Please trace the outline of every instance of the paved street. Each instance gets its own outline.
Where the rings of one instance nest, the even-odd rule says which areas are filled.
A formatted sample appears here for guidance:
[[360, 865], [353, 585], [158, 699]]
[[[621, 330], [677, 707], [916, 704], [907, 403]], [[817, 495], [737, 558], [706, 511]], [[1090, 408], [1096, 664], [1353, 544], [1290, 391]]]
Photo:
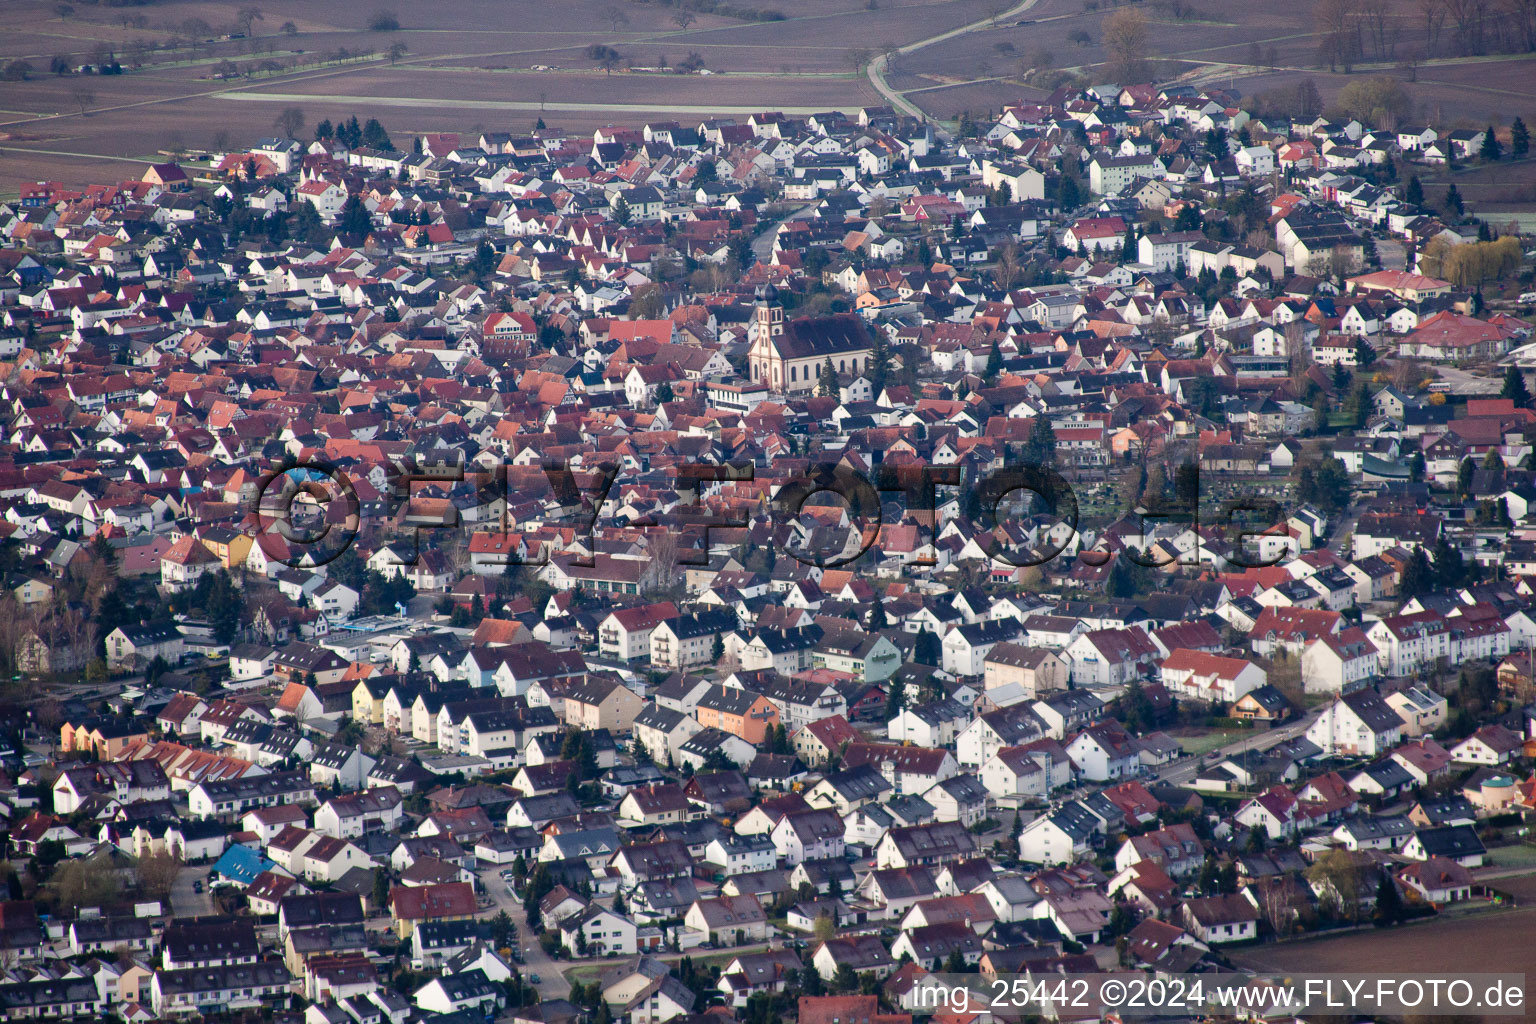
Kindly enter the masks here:
[[[210, 916], [216, 912], [207, 884], [208, 866], [184, 866], [179, 873], [171, 893], [171, 906], [176, 917]], [[200, 894], [193, 891], [194, 881], [203, 881], [203, 890]]]
[[1392, 240], [1378, 239], [1377, 243], [1379, 259], [1383, 270], [1403, 270], [1407, 264], [1407, 256], [1403, 243]]
[[[608, 966], [631, 960], [632, 956], [588, 957], [570, 961], [556, 961], [547, 955], [529, 928], [520, 900], [508, 894], [506, 884], [498, 875], [505, 866], [495, 866], [481, 871], [480, 877], [495, 905], [487, 914], [492, 917], [499, 910], [505, 910], [517, 928], [518, 944], [525, 961], [520, 969], [525, 981], [531, 981], [531, 975], [539, 974], [538, 990], [542, 999], [567, 998], [571, 983], [563, 971], [574, 967], [587, 968]], [[756, 942], [738, 946], [705, 948], [695, 951], [695, 955], [756, 952], [773, 948], [773, 943]], [[662, 960], [673, 961], [678, 955], [665, 950], [657, 954]], [[1002, 828], [986, 837], [988, 842], [1004, 833]]]
[[[1255, 732], [1238, 741], [1207, 753], [1203, 758], [1209, 763], [1245, 750], [1266, 750], [1283, 741], [1302, 735], [1318, 716], [1320, 709], [1308, 713], [1292, 723], [1263, 732]], [[1201, 757], [1186, 757], [1160, 770], [1157, 774], [1161, 781], [1177, 785], [1184, 785], [1193, 779], [1199, 768]]]
[[1336, 523], [1331, 526], [1329, 539], [1325, 546], [1336, 554], [1346, 559], [1350, 557], [1350, 552], [1346, 549], [1345, 540], [1351, 537], [1359, 517], [1358, 512], [1352, 508]]
[[566, 998], [569, 994], [570, 985], [555, 961], [546, 954], [528, 926], [527, 919], [520, 900], [508, 894], [506, 884], [498, 875], [506, 866], [493, 866], [481, 871], [480, 877], [488, 895], [496, 905], [496, 910], [505, 910], [516, 926], [518, 946], [524, 959], [521, 971], [525, 981], [530, 981], [532, 975], [539, 975], [538, 990], [542, 999]]
[[758, 262], [767, 263], [771, 260], [774, 237], [782, 224], [788, 221], [797, 219], [814, 205], [808, 203], [799, 205], [774, 222], [768, 225], [755, 236], [751, 243], [751, 249]]
[[1502, 377], [1470, 373], [1457, 367], [1436, 365], [1435, 371], [1439, 378], [1451, 385], [1452, 392], [1458, 396], [1497, 396], [1502, 386]]

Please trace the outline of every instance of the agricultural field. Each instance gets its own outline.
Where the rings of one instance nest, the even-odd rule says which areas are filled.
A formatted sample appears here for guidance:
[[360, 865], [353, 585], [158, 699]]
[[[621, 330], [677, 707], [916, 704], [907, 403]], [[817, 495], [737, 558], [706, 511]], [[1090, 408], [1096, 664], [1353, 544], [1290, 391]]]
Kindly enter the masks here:
[[[30, 0], [7, 0], [0, 67], [24, 61], [32, 70], [0, 79], [0, 195], [14, 193], [18, 182], [46, 177], [73, 183], [98, 180], [114, 162], [126, 173], [165, 151], [217, 148], [271, 134], [276, 115], [290, 106], [303, 110], [307, 124], [354, 115], [377, 117], [391, 133], [527, 129], [542, 115], [550, 125], [582, 134], [605, 124], [744, 115], [765, 108], [796, 114], [886, 102], [863, 67], [876, 54], [889, 53], [884, 80], [908, 102], [941, 122], [996, 111], [1007, 103], [1039, 98], [1064, 74], [1097, 83], [1115, 77], [1102, 29], [1108, 5], [1100, 0], [827, 0], [764, 0], [764, 9], [737, 3], [734, 16], [687, 14], [659, 1], [589, 0], [540, 5], [509, 0], [455, 0], [428, 7], [369, 2], [168, 0], [132, 7]], [[1381, 18], [1353, 23], [1358, 49], [1349, 74], [1318, 67], [1328, 0], [1301, 5], [1217, 5], [1204, 0], [1148, 0], [1143, 51], [1156, 80], [1229, 86], [1249, 95], [1290, 88], [1309, 76], [1327, 105], [1352, 81], [1385, 73], [1403, 80], [1403, 116], [1453, 126], [1536, 118], [1536, 52], [1463, 54], [1449, 25], [1428, 57], [1419, 4], [1413, 0], [1373, 0]], [[1461, 170], [1455, 180], [1470, 201], [1520, 205], [1536, 202], [1536, 162]], [[126, 72], [112, 76], [50, 73], [106, 59], [110, 53]], [[622, 60], [610, 63], [593, 56], [592, 45], [610, 47]], [[677, 74], [676, 66], [690, 60], [710, 74]], [[1510, 48], [1506, 31], [1485, 51]], [[976, 30], [935, 40], [966, 24]]]
[[1338, 971], [1346, 964], [1351, 972], [1400, 972], [1404, 965], [1432, 965], [1439, 973], [1489, 971], [1489, 950], [1528, 949], [1532, 926], [1536, 926], [1536, 907], [1524, 906], [1455, 916], [1388, 930], [1368, 929], [1337, 937], [1265, 945], [1236, 953], [1231, 958], [1240, 965], [1260, 969], [1321, 972]]
[[[250, 4], [175, 0], [132, 7], [7, 0], [5, 33], [0, 34], [0, 68], [22, 61], [31, 68], [0, 81], [0, 193], [13, 192], [18, 181], [47, 177], [77, 183], [101, 179], [104, 163], [119, 162], [125, 172], [162, 150], [214, 148], [271, 134], [275, 116], [288, 105], [302, 108], [308, 124], [353, 115], [376, 116], [395, 134], [447, 130], [527, 130], [542, 113], [551, 125], [583, 133], [603, 124], [776, 110], [798, 114], [881, 102], [859, 65], [878, 47], [902, 45], [987, 16], [991, 0], [926, 0], [910, 3], [857, 0], [773, 0], [784, 20], [756, 21], [710, 14], [679, 16], [676, 9], [659, 3], [587, 0], [544, 5], [498, 0], [456, 0], [431, 6], [287, 0]], [[53, 74], [54, 64], [72, 68], [112, 58], [124, 67], [123, 75]], [[586, 52], [594, 43], [618, 51], [624, 63], [604, 68]], [[680, 74], [670, 69], [692, 57], [710, 74]], [[399, 28], [370, 31], [382, 14], [392, 15]]]
[[[1446, 124], [1484, 125], [1490, 120], [1506, 123], [1516, 112], [1536, 113], [1536, 52], [1500, 52], [1491, 32], [1482, 53], [1461, 54], [1451, 32], [1443, 28], [1429, 57], [1420, 4], [1406, 0], [1381, 0], [1381, 43], [1374, 23], [1361, 14], [1369, 4], [1349, 14], [1359, 47], [1348, 74], [1319, 65], [1325, 0], [1299, 4], [1216, 4], [1198, 0], [1164, 0], [1144, 5], [1147, 35], [1142, 49], [1160, 81], [1186, 79], [1196, 84], [1230, 86], [1248, 95], [1291, 86], [1303, 75], [1312, 76], [1325, 103], [1358, 78], [1386, 73], [1403, 79], [1411, 117]], [[1070, 71], [1096, 82], [1117, 80], [1103, 41], [1103, 22], [1112, 5], [1091, 0], [1042, 0], [1019, 18], [935, 44], [897, 62], [891, 81], [905, 89], [930, 89], [923, 97], [924, 108], [940, 117], [956, 116], [963, 109], [982, 110], [1017, 100], [1019, 84], [1041, 69]]]

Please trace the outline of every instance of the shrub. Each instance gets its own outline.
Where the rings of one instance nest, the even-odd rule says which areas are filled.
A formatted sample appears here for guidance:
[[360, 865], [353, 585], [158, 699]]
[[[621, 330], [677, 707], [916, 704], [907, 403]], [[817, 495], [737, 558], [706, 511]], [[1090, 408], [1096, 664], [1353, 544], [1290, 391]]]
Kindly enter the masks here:
[[371, 31], [378, 32], [398, 31], [400, 27], [398, 18], [394, 12], [386, 9], [378, 9], [370, 17], [367, 28]]

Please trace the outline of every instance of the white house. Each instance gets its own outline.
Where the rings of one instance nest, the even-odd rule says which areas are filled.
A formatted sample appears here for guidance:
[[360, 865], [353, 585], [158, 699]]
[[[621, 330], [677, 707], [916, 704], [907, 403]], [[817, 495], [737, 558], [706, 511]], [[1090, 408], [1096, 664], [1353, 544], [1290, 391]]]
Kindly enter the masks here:
[[784, 815], [771, 830], [769, 836], [785, 866], [797, 865], [806, 860], [818, 860], [843, 857], [844, 853], [844, 824], [836, 811], [822, 809], [798, 812]]
[[1201, 941], [1213, 945], [1246, 941], [1256, 938], [1259, 916], [1257, 910], [1247, 899], [1237, 895], [1221, 895], [1188, 900], [1183, 904], [1182, 914], [1185, 925], [1192, 934]]
[[1070, 864], [1089, 854], [1092, 850], [1091, 841], [1098, 827], [1098, 820], [1081, 803], [1070, 803], [1047, 815], [1042, 815], [1026, 825], [1019, 838], [1019, 854], [1022, 860], [1043, 865]]
[[1161, 666], [1161, 680], [1170, 693], [1179, 699], [1190, 699], [1212, 704], [1230, 704], [1267, 683], [1267, 673], [1250, 661], [1180, 648], [1171, 652]]
[[1141, 674], [1142, 666], [1152, 664], [1160, 655], [1147, 633], [1138, 627], [1120, 629], [1105, 629], [1093, 630], [1076, 637], [1065, 650], [1071, 664], [1071, 680], [1076, 686], [1099, 687], [1123, 686]]
[[1234, 155], [1234, 159], [1240, 173], [1250, 177], [1267, 177], [1275, 171], [1274, 151], [1265, 146], [1247, 146], [1239, 149]]
[[1166, 232], [1159, 234], [1145, 234], [1139, 239], [1137, 256], [1140, 262], [1154, 266], [1158, 271], [1170, 271], [1183, 262], [1187, 266], [1192, 245], [1205, 241], [1204, 233], [1196, 231]]
[[597, 905], [592, 905], [582, 912], [561, 920], [559, 927], [563, 945], [574, 955], [584, 948], [588, 955], [601, 956], [631, 955], [637, 952], [637, 925], [625, 916]]
[[1111, 719], [1086, 728], [1070, 739], [1065, 748], [1072, 761], [1079, 767], [1082, 777], [1090, 781], [1105, 782], [1127, 777], [1136, 772], [1140, 765], [1139, 749], [1131, 737]]
[[1308, 729], [1305, 735], [1328, 755], [1375, 757], [1400, 744], [1405, 724], [1403, 720], [1375, 689], [1367, 688], [1344, 695], [1326, 707]]
[[1335, 634], [1324, 634], [1311, 641], [1302, 652], [1301, 673], [1305, 691], [1309, 693], [1338, 693], [1369, 682], [1379, 675], [1381, 660], [1376, 645], [1357, 627]]

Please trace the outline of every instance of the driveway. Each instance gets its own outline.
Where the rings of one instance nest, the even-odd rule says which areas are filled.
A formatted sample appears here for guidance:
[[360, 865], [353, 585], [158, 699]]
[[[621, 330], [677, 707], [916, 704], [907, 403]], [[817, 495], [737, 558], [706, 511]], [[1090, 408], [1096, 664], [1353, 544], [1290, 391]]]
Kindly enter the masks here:
[[[173, 916], [178, 917], [192, 917], [211, 916], [216, 912], [207, 884], [208, 866], [184, 866], [180, 871], [173, 886], [170, 899]], [[193, 891], [194, 881], [203, 881], [203, 890], [200, 894]]]

